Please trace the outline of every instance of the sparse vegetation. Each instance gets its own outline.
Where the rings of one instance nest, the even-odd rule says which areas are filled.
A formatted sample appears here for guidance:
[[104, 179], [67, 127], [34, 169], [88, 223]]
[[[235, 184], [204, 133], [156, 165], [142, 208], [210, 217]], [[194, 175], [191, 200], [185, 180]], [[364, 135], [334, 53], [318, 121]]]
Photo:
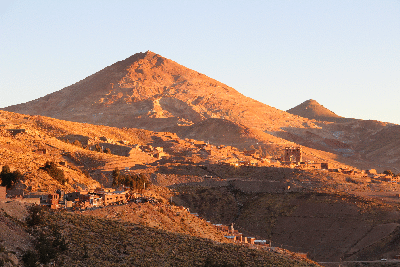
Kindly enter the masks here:
[[38, 263], [47, 264], [52, 260], [58, 257], [58, 255], [64, 252], [68, 249], [65, 239], [59, 230], [59, 227], [56, 225], [51, 223], [47, 225], [48, 221], [48, 215], [45, 209], [39, 206], [32, 206], [29, 210], [29, 214], [26, 220], [27, 225], [31, 234], [35, 237], [34, 241], [34, 245], [35, 251], [30, 250], [26, 251], [22, 258], [25, 266], [37, 266]]
[[112, 185], [114, 186], [123, 185], [127, 187], [131, 188], [131, 190], [137, 190], [141, 191], [141, 190], [145, 189], [146, 185], [149, 186], [150, 184], [149, 180], [147, 178], [144, 174], [122, 174], [119, 170], [118, 168], [115, 168], [112, 173], [113, 181]]
[[394, 176], [394, 173], [390, 170], [386, 170], [382, 173], [384, 174], [392, 176]]
[[11, 188], [23, 177], [20, 171], [18, 170], [11, 172], [10, 168], [8, 165], [4, 165], [0, 174], [0, 178], [1, 184], [2, 186], [6, 186], [8, 189]]
[[102, 147], [98, 144], [96, 144], [94, 148], [95, 151], [98, 152], [102, 152]]
[[38, 205], [34, 205], [28, 208], [28, 215], [25, 220], [26, 223], [28, 227], [33, 227], [42, 224], [43, 220], [43, 217], [44, 209], [42, 206]]
[[52, 178], [56, 180], [61, 184], [65, 184], [67, 181], [66, 177], [65, 179], [64, 171], [61, 169], [57, 167], [56, 163], [47, 161], [45, 165], [45, 166], [39, 168], [47, 172]]
[[[249, 266], [317, 266], [312, 262], [303, 260], [290, 255], [282, 255], [274, 253], [255, 250], [231, 244], [218, 243], [205, 239], [192, 237], [180, 234], [169, 233], [151, 228], [128, 223], [85, 216], [68, 213], [52, 212], [44, 211], [44, 219], [37, 230], [40, 234], [46, 229], [57, 229], [56, 232], [50, 230], [48, 235], [37, 235], [36, 244], [36, 252], [28, 252], [24, 255], [30, 255], [34, 258], [36, 253], [38, 260], [43, 264], [50, 260], [57, 265], [74, 266], [242, 266], [242, 262]], [[63, 246], [68, 243], [68, 247]]]
[[23, 262], [25, 267], [37, 267], [38, 265], [39, 260], [38, 255], [37, 253], [31, 250], [28, 250], [23, 254], [22, 259]]
[[[69, 191], [81, 188], [110, 187], [109, 173], [116, 167], [123, 168], [129, 167], [130, 171], [116, 171], [113, 176], [114, 185], [127, 185], [140, 192], [145, 179], [147, 188], [149, 177], [159, 185], [168, 185], [184, 183], [193, 189], [186, 188], [185, 198], [174, 195], [172, 200], [176, 206], [162, 205], [169, 202], [170, 194], [154, 205], [147, 203], [130, 203], [134, 208], [131, 213], [130, 206], [112, 206], [104, 209], [86, 210], [81, 214], [98, 214], [99, 220], [83, 219], [88, 226], [76, 224], [77, 218], [61, 219], [59, 224], [57, 214], [47, 215], [48, 211], [37, 211], [36, 215], [26, 221], [32, 228], [47, 230], [49, 235], [41, 238], [52, 244], [58, 234], [64, 237], [70, 251], [70, 244], [77, 245], [70, 252], [59, 249], [53, 261], [59, 263], [64, 259], [73, 265], [102, 264], [102, 256], [94, 260], [102, 251], [111, 258], [104, 265], [133, 265], [139, 262], [126, 260], [136, 253], [144, 265], [148, 262], [140, 254], [163, 257], [168, 265], [184, 265], [168, 258], [175, 256], [172, 244], [180, 248], [179, 253], [186, 257], [196, 246], [197, 239], [186, 239], [177, 233], [210, 238], [216, 235], [203, 220], [204, 224], [193, 221], [195, 217], [185, 210], [179, 210], [179, 204], [189, 207], [191, 212], [196, 212], [206, 219], [212, 218], [211, 222], [229, 225], [235, 221], [235, 228], [247, 235], [262, 239], [271, 237], [273, 245], [282, 246], [294, 251], [307, 251], [316, 259], [325, 259], [327, 255], [336, 256], [338, 251], [351, 250], [358, 241], [371, 233], [373, 228], [398, 223], [398, 207], [396, 195], [399, 191], [400, 185], [366, 177], [327, 172], [264, 166], [228, 166], [224, 160], [230, 157], [242, 157], [243, 153], [236, 149], [228, 150], [226, 155], [218, 155], [222, 150], [214, 146], [211, 150], [213, 156], [198, 153], [197, 148], [188, 141], [175, 136], [166, 138], [163, 134], [133, 129], [121, 129], [96, 125], [81, 124], [41, 117], [42, 124], [36, 124], [37, 117], [22, 120], [18, 114], [0, 112], [0, 120], [14, 122], [27, 130], [29, 134], [10, 137], [0, 126], [1, 158], [0, 166], [8, 165], [25, 173], [21, 185], [32, 189], [52, 192], [60, 186], [58, 180], [52, 179], [44, 171], [43, 163], [49, 161], [57, 168], [64, 171], [70, 182], [62, 188]], [[231, 260], [224, 260], [227, 254], [224, 246], [214, 248], [216, 253], [205, 250], [206, 255], [200, 255], [197, 262], [186, 261], [196, 266], [228, 266], [233, 264]], [[250, 142], [246, 144], [247, 151], [254, 148], [258, 154], [278, 156], [280, 150], [271, 145], [251, 146]], [[278, 192], [266, 193], [261, 191], [269, 188], [250, 186], [241, 192], [239, 185], [264, 183], [277, 184]], [[142, 147], [150, 146], [154, 148], [161, 147], [168, 156], [159, 161]], [[375, 255], [396, 249], [397, 236], [394, 241], [380, 243]], [[39, 247], [24, 247], [33, 265], [39, 264]], [[126, 240], [122, 235], [135, 227], [140, 228], [136, 236], [129, 233]], [[224, 128], [227, 123], [220, 119], [213, 121], [215, 127]], [[20, 226], [8, 212], [1, 218]], [[169, 239], [176, 238], [192, 243], [186, 247]], [[176, 232], [172, 235], [163, 235], [153, 230], [161, 229]], [[42, 255], [54, 255], [51, 249], [41, 246]], [[143, 243], [137, 244], [132, 239], [140, 239], [144, 233], [151, 236], [143, 239]], [[324, 159], [323, 154], [312, 150], [317, 159]], [[111, 156], [105, 155], [111, 148], [116, 155]], [[66, 136], [75, 146], [58, 141], [67, 141]], [[123, 146], [128, 149], [129, 153], [120, 153]], [[149, 190], [143, 193], [152, 197], [153, 192]], [[99, 153], [93, 153], [97, 141]], [[375, 194], [380, 200], [369, 200]], [[145, 228], [136, 224], [147, 225], [155, 228]], [[50, 218], [51, 223], [40, 220]], [[58, 233], [53, 231], [53, 226], [58, 228]], [[92, 244], [105, 240], [104, 244]], [[392, 168], [390, 163], [383, 168]], [[111, 224], [115, 229], [110, 228], [105, 224]], [[163, 241], [171, 244], [159, 245]], [[352, 194], [361, 194], [357, 198]], [[364, 256], [371, 250], [365, 250]], [[113, 220], [120, 221], [113, 225]]]

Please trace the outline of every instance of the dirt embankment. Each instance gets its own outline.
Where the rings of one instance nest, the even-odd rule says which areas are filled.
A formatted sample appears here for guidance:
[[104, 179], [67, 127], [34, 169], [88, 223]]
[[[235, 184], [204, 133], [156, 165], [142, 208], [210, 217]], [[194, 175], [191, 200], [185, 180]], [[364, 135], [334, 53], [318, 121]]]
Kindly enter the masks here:
[[16, 262], [18, 262], [18, 258], [20, 258], [25, 251], [32, 249], [32, 243], [33, 239], [31, 235], [27, 232], [24, 225], [25, 219], [27, 215], [27, 209], [28, 205], [17, 201], [0, 201], [0, 248], [2, 248], [0, 254], [0, 261], [6, 259], [11, 258], [7, 254], [11, 253], [17, 256]]
[[[399, 213], [389, 206], [365, 199], [344, 194], [301, 192], [275, 194], [267, 193], [246, 193], [231, 186], [226, 187], [183, 187], [177, 190], [182, 193], [175, 199], [214, 223], [222, 223], [228, 225], [235, 222], [235, 227], [245, 234], [255, 236], [261, 239], [271, 239], [274, 246], [281, 246], [292, 251], [307, 253], [311, 259], [319, 261], [337, 261], [349, 259], [364, 259], [365, 251], [370, 251], [370, 247], [376, 247], [379, 242], [392, 236], [397, 230]], [[397, 250], [397, 245], [392, 245], [386, 249], [374, 254], [374, 259], [381, 257], [394, 256]]]

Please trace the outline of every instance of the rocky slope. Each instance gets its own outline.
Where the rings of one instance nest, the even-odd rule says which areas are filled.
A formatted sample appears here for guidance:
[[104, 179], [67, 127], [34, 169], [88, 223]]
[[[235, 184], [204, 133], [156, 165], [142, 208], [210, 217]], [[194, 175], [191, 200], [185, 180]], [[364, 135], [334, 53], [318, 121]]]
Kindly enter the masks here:
[[[0, 166], [8, 165], [12, 171], [18, 170], [23, 174], [23, 178], [20, 182], [20, 189], [32, 191], [41, 190], [52, 190], [59, 187], [69, 190], [74, 190], [80, 188], [95, 188], [101, 185], [110, 186], [112, 182], [111, 173], [114, 168], [127, 169], [131, 172], [144, 173], [152, 177], [152, 182], [162, 185], [194, 181], [202, 181], [209, 172], [202, 169], [199, 165], [211, 165], [215, 166], [241, 161], [251, 161], [261, 166], [268, 166], [276, 163], [255, 158], [234, 146], [239, 143], [242, 149], [254, 143], [254, 152], [269, 159], [281, 156], [285, 146], [294, 144], [283, 140], [281, 144], [272, 142], [280, 139], [265, 133], [221, 119], [208, 119], [207, 126], [196, 124], [182, 128], [191, 139], [180, 138], [181, 133], [176, 134], [168, 132], [155, 132], [133, 128], [123, 129], [98, 125], [85, 124], [60, 120], [41, 116], [29, 116], [0, 110]], [[332, 167], [347, 167], [335, 160], [335, 155], [312, 149], [304, 148], [304, 158], [309, 160], [330, 162]], [[68, 178], [67, 184], [61, 184], [40, 169], [48, 161], [52, 161], [58, 164]], [[205, 127], [210, 133], [210, 145], [205, 137], [201, 132]], [[215, 135], [215, 130], [222, 125], [223, 135]], [[95, 148], [109, 149], [110, 153], [97, 152]], [[194, 140], [194, 137], [204, 137], [206, 142]], [[163, 156], [157, 156], [161, 150]], [[221, 174], [224, 179], [229, 177]]]
[[314, 100], [309, 100], [287, 111], [288, 112], [311, 119], [319, 127], [306, 129], [302, 128], [285, 128], [285, 131], [278, 132], [277, 136], [297, 143], [306, 146], [333, 153], [338, 155], [338, 160], [361, 169], [365, 169], [374, 168], [381, 172], [385, 170], [389, 169], [396, 173], [400, 172], [398, 165], [400, 158], [400, 153], [398, 143], [398, 138], [400, 135], [400, 129], [398, 125], [370, 120], [361, 120], [341, 117], [324, 107]]
[[[299, 252], [310, 252], [316, 245], [316, 259], [336, 259], [329, 242], [325, 242], [323, 246], [314, 239], [302, 244], [296, 233], [311, 231], [308, 226], [318, 220], [325, 220], [335, 224], [339, 211], [332, 216], [327, 207], [316, 209], [325, 198], [303, 202], [303, 195], [324, 189], [330, 197], [328, 201], [346, 206], [335, 194], [339, 191], [345, 199], [354, 194], [364, 197], [383, 199], [392, 206], [383, 216], [388, 219], [387, 215], [396, 210], [397, 201], [393, 195], [400, 189], [397, 184], [382, 183], [363, 177], [344, 176], [326, 172], [312, 173], [284, 168], [271, 167], [277, 162], [263, 162], [234, 147], [228, 146], [215, 146], [198, 140], [178, 138], [181, 133], [159, 132], [130, 128], [126, 129], [64, 121], [41, 116], [32, 116], [0, 111], [0, 166], [9, 165], [12, 170], [20, 170], [24, 178], [15, 186], [26, 191], [65, 189], [71, 191], [102, 186], [110, 186], [112, 181], [111, 172], [116, 168], [131, 173], [143, 173], [154, 185], [163, 186], [180, 185], [200, 189], [206, 187], [199, 197], [185, 189], [182, 197], [162, 187], [155, 187], [169, 192], [159, 193], [153, 192], [155, 199], [163, 199], [157, 204], [130, 204], [126, 206], [110, 207], [102, 210], [86, 211], [82, 214], [128, 223], [144, 225], [157, 229], [221, 241], [215, 232], [205, 222], [187, 214], [178, 207], [171, 207], [168, 203], [172, 195], [175, 205], [190, 207], [191, 212], [199, 211], [206, 218], [216, 219], [212, 222], [228, 224], [235, 222], [241, 231], [262, 238], [276, 238], [272, 241], [290, 247], [300, 246]], [[381, 235], [370, 236], [365, 231], [356, 236], [364, 240], [353, 248], [354, 239], [346, 240], [342, 238], [355, 224], [343, 224], [340, 229], [319, 227], [317, 239], [329, 240], [326, 231], [336, 230], [342, 237], [337, 239], [346, 249], [355, 258], [369, 250], [362, 244], [377, 246], [379, 241], [397, 232], [391, 228], [397, 221], [391, 217], [389, 222], [376, 221], [380, 224], [368, 224], [364, 230], [378, 231], [382, 226], [386, 232]], [[248, 127], [222, 119], [208, 119], [207, 128], [212, 132], [222, 124], [229, 140], [259, 140], [265, 138], [271, 141], [280, 139]], [[68, 182], [63, 185], [40, 169], [47, 161], [54, 161], [65, 172]], [[336, 155], [304, 147], [305, 159], [318, 161], [329, 159], [332, 164], [341, 165], [333, 159]], [[256, 153], [269, 155], [282, 153], [282, 147], [291, 143], [285, 142], [280, 148], [274, 143], [253, 149]], [[183, 127], [188, 135], [201, 136], [202, 122]], [[280, 208], [298, 206], [297, 210], [308, 207], [308, 213], [302, 217], [297, 213], [281, 213]], [[254, 161], [259, 166], [229, 166], [232, 161]], [[358, 208], [351, 208], [351, 217], [360, 218]], [[285, 222], [278, 224], [279, 228], [270, 227], [270, 219]], [[94, 150], [97, 146], [110, 149], [111, 154]], [[309, 222], [292, 226], [292, 220]], [[213, 142], [222, 142], [224, 137], [215, 136]], [[165, 154], [161, 157], [157, 156], [160, 151]], [[5, 219], [8, 228], [11, 221]], [[286, 192], [289, 185], [292, 193]], [[320, 213], [321, 209], [330, 214]], [[392, 250], [386, 253], [393, 254]]]
[[[174, 198], [176, 203], [186, 206], [201, 216], [214, 223], [235, 224], [235, 228], [249, 236], [254, 236], [259, 239], [270, 239], [273, 246], [282, 246], [292, 251], [307, 253], [311, 259], [323, 262], [334, 262], [358, 260], [378, 260], [382, 258], [394, 258], [398, 252], [399, 246], [394, 240], [398, 237], [400, 229], [399, 220], [399, 200], [393, 197], [400, 187], [396, 185], [377, 184], [364, 178], [337, 174], [306, 172], [279, 168], [275, 169], [268, 168], [259, 173], [249, 170], [241, 172], [236, 172], [236, 178], [225, 182], [210, 184], [203, 183], [175, 186], [176, 191], [181, 193]], [[381, 194], [378, 200], [377, 194]]]
[[138, 53], [122, 61], [116, 63], [98, 72], [75, 84], [54, 93], [30, 102], [6, 108], [5, 110], [26, 114], [47, 116], [67, 120], [121, 127], [134, 127], [160, 131], [172, 126], [183, 125], [189, 125], [210, 118], [223, 118], [265, 131], [275, 130], [284, 127], [301, 127], [306, 120], [266, 105], [242, 95], [232, 88], [226, 85], [168, 59], [149, 51], [142, 53]]
[[287, 110], [288, 113], [313, 120], [326, 121], [336, 122], [346, 120], [346, 118], [336, 115], [335, 113], [328, 109], [323, 106], [316, 101], [312, 99], [310, 99], [291, 109]]
[[[258, 260], [254, 259], [254, 251], [222, 243], [230, 242], [208, 222], [191, 214], [185, 208], [170, 204], [170, 199], [175, 193], [160, 185], [205, 181], [205, 176], [215, 176], [210, 180], [224, 180], [229, 176], [222, 172], [216, 173], [213, 168], [222, 166], [227, 158], [239, 158], [243, 160], [251, 159], [234, 147], [217, 147], [194, 140], [185, 140], [172, 133], [164, 132], [160, 133], [137, 129], [123, 129], [72, 122], [39, 116], [29, 116], [0, 110], [0, 167], [7, 165], [13, 170], [18, 170], [24, 175], [11, 191], [37, 191], [52, 192], [60, 188], [67, 192], [103, 186], [110, 186], [112, 181], [111, 172], [115, 167], [131, 173], [144, 173], [153, 184], [143, 194], [158, 201], [154, 203], [132, 203], [100, 209], [75, 212], [85, 216], [74, 215], [70, 213], [50, 213], [42, 226], [46, 240], [55, 240], [48, 228], [55, 229], [66, 239], [68, 249], [59, 251], [54, 261], [78, 265], [97, 265], [100, 260], [103, 266], [115, 266], [122, 263], [136, 264], [140, 261], [147, 260], [157, 265], [161, 263], [181, 266], [190, 265], [202, 266], [207, 263], [220, 264], [235, 261], [245, 261], [255, 265], [266, 263], [277, 265], [297, 264], [301, 266], [314, 266], [312, 262], [303, 260], [294, 254], [282, 255], [260, 252], [256, 252]], [[22, 255], [29, 250], [51, 249], [46, 246], [38, 248], [37, 232], [26, 229], [25, 218], [27, 213], [24, 205], [14, 200], [0, 201], [0, 250], [0, 262], [14, 260], [21, 265]], [[59, 182], [40, 169], [48, 161], [57, 162], [57, 167], [63, 170], [67, 179], [65, 184]], [[199, 248], [195, 263], [181, 263], [193, 258], [193, 247]], [[94, 150], [98, 146], [110, 149], [111, 154]], [[173, 256], [175, 252], [182, 255], [182, 261]], [[156, 154], [162, 150], [164, 155], [161, 159]], [[212, 152], [206, 154], [204, 147]], [[102, 256], [98, 256], [98, 251], [102, 251]], [[160, 242], [166, 245], [159, 246]], [[232, 253], [236, 253], [232, 259]]]
[[391, 124], [344, 118], [327, 109], [313, 100], [309, 100], [285, 112], [259, 102], [241, 94], [234, 89], [224, 84], [152, 52], [148, 51], [144, 53], [138, 53], [126, 59], [113, 64], [77, 83], [41, 98], [26, 103], [8, 107], [4, 110], [25, 114], [40, 115], [72, 121], [120, 127], [139, 128], [155, 131], [165, 131], [178, 133], [180, 138], [192, 138], [209, 142], [215, 145], [233, 145], [242, 149], [260, 145], [266, 147], [275, 144], [281, 146], [298, 144], [333, 154], [339, 162], [365, 169], [375, 168], [381, 171], [389, 169], [399, 173], [398, 165], [400, 154], [396, 146], [390, 145], [396, 142], [398, 128]]
[[[196, 238], [191, 236], [168, 232], [123, 221], [66, 213], [49, 213], [45, 212], [42, 224], [36, 226], [49, 235], [48, 229], [57, 229], [61, 234], [61, 240], [67, 242], [67, 248], [56, 253], [51, 261], [57, 265], [90, 266], [320, 266], [314, 262], [302, 258], [292, 253], [281, 254], [265, 251], [252, 249], [227, 243], [222, 243], [203, 238]], [[55, 238], [50, 235], [47, 239]]]

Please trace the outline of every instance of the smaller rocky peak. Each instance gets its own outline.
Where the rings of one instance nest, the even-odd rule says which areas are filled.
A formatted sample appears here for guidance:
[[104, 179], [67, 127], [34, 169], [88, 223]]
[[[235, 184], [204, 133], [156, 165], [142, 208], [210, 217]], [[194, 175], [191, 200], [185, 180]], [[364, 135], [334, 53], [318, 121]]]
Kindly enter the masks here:
[[305, 101], [297, 106], [286, 111], [289, 113], [300, 116], [305, 118], [318, 120], [325, 121], [337, 121], [343, 119], [343, 117], [339, 116], [330, 110], [326, 108], [315, 100], [311, 99]]

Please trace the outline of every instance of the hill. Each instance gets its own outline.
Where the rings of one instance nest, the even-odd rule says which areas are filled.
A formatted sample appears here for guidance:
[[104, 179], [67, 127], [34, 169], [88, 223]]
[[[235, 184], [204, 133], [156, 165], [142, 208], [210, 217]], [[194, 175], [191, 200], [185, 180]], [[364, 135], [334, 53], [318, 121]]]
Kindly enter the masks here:
[[312, 99], [311, 99], [302, 103], [297, 106], [286, 111], [287, 112], [291, 114], [310, 119], [311, 120], [315, 120], [335, 122], [342, 122], [347, 120], [349, 119], [339, 116], [333, 112], [323, 106], [316, 101]]
[[[147, 193], [158, 200], [158, 205], [129, 205], [80, 212], [91, 220], [108, 218], [128, 228], [135, 224], [150, 227], [154, 230], [171, 232], [220, 242], [222, 237], [199, 218], [192, 216], [182, 216], [180, 211], [168, 203], [173, 201], [176, 205], [188, 207], [216, 223], [236, 223], [241, 231], [312, 256], [316, 260], [337, 260], [339, 255], [347, 259], [360, 259], [393, 256], [398, 248], [391, 244], [397, 237], [398, 199], [394, 197], [400, 186], [360, 174], [345, 175], [324, 171], [318, 172], [294, 170], [283, 166], [275, 159], [281, 156], [285, 147], [302, 145], [303, 160], [309, 163], [328, 162], [331, 169], [359, 167], [363, 169], [394, 168], [400, 159], [400, 152], [396, 147], [399, 129], [396, 125], [374, 121], [344, 119], [311, 100], [303, 110], [311, 109], [319, 119], [309, 119], [278, 110], [246, 97], [228, 86], [148, 51], [118, 62], [75, 84], [37, 100], [7, 108], [21, 113], [42, 115], [24, 115], [0, 110], [0, 164], [21, 172], [22, 178], [13, 186], [13, 191], [26, 193], [32, 191], [53, 192], [56, 188], [69, 191], [112, 186], [112, 171], [117, 168], [126, 174], [142, 174], [152, 184]], [[42, 169], [47, 162], [52, 162], [65, 173], [66, 181], [57, 180]], [[77, 255], [86, 249], [71, 239], [78, 249], [67, 256], [69, 262], [75, 264]], [[68, 224], [62, 231], [74, 234], [71, 230]], [[199, 262], [204, 263], [208, 260], [199, 255]], [[349, 218], [342, 224], [336, 218]], [[388, 249], [378, 249], [383, 244], [388, 244]], [[359, 225], [363, 225], [361, 230], [351, 231]], [[91, 255], [87, 246], [85, 258]], [[118, 257], [125, 258], [122, 249]], [[82, 234], [94, 230], [89, 227]], [[297, 233], [308, 233], [305, 237]], [[366, 255], [374, 250], [374, 255]]]
[[[35, 226], [37, 232], [41, 233], [42, 245], [38, 251], [40, 257], [47, 252], [47, 259], [58, 265], [91, 266], [119, 266], [123, 265], [132, 266], [262, 266], [268, 265], [281, 266], [319, 266], [315, 263], [301, 258], [292, 253], [280, 254], [252, 249], [227, 243], [221, 243], [206, 239], [168, 232], [135, 224], [120, 221], [68, 213], [57, 213], [42, 212], [42, 221]], [[53, 245], [51, 248], [44, 240]], [[53, 232], [47, 230], [53, 228]], [[53, 244], [61, 244], [56, 246]]]
[[[400, 153], [392, 147], [380, 148], [380, 141], [375, 134], [380, 130], [394, 132], [386, 136], [391, 138], [397, 135], [395, 127], [391, 129], [392, 124], [351, 119], [341, 117], [319, 104], [314, 100], [309, 100], [285, 112], [259, 102], [241, 94], [234, 89], [224, 84], [152, 52], [148, 51], [144, 53], [138, 53], [124, 60], [118, 62], [66, 88], [30, 102], [5, 108], [5, 110], [26, 114], [47, 116], [64, 120], [117, 127], [139, 128], [154, 131], [163, 131], [177, 133], [181, 139], [190, 138], [212, 143], [214, 145], [233, 145], [241, 149], [249, 149], [261, 147], [271, 155], [276, 155], [284, 146], [303, 145], [310, 155], [323, 155], [322, 160], [333, 160], [362, 169], [376, 168], [380, 171], [391, 169], [399, 173], [397, 163], [400, 159]], [[372, 143], [375, 151], [365, 146]], [[228, 127], [219, 127], [217, 122]], [[395, 138], [388, 142], [396, 142]]]
[[[205, 181], [204, 176], [215, 175], [210, 166], [223, 166], [217, 162], [223, 162], [228, 157], [239, 157], [244, 160], [249, 157], [233, 147], [218, 148], [193, 139], [180, 139], [176, 134], [165, 132], [160, 133], [137, 129], [123, 129], [72, 122], [39, 116], [29, 116], [4, 111], [0, 111], [0, 119], [3, 123], [0, 128], [0, 166], [8, 165], [12, 171], [19, 170], [23, 177], [7, 192], [19, 194], [26, 194], [37, 191], [44, 194], [59, 189], [69, 192], [85, 189], [110, 186], [112, 181], [111, 171], [116, 168], [133, 173], [144, 173], [153, 184], [142, 195], [158, 200], [155, 204], [149, 203], [130, 203], [126, 205], [105, 207], [100, 209], [76, 211], [81, 217], [68, 213], [51, 213], [43, 216], [43, 229], [54, 229], [55, 225], [68, 244], [68, 250], [60, 254], [56, 261], [68, 262], [72, 264], [83, 265], [100, 260], [106, 265], [113, 265], [133, 259], [126, 256], [125, 251], [135, 255], [135, 260], [148, 260], [154, 263], [162, 262], [186, 266], [175, 258], [170, 259], [173, 248], [184, 259], [193, 258], [193, 246], [198, 247], [197, 264], [201, 266], [208, 262], [221, 264], [232, 261], [247, 261], [259, 266], [261, 261], [283, 266], [290, 263], [302, 265], [313, 264], [290, 254], [281, 256], [269, 253], [257, 253], [259, 260], [247, 258], [254, 251], [231, 245], [226, 238], [209, 223], [191, 214], [183, 207], [170, 205], [170, 197], [176, 194], [172, 191], [159, 185]], [[18, 199], [7, 199], [7, 201], [0, 200], [0, 230], [1, 246], [6, 252], [0, 255], [0, 261], [14, 259], [18, 262], [27, 250], [49, 249], [45, 247], [38, 248], [39, 240], [33, 238], [37, 233], [25, 228], [24, 219], [28, 213]], [[61, 183], [40, 169], [49, 161], [54, 162], [65, 174], [67, 182]], [[156, 252], [149, 250], [149, 244], [164, 242], [167, 238], [169, 245], [150, 247], [157, 250], [156, 257], [151, 256]], [[110, 237], [121, 234], [130, 238], [121, 240]], [[47, 231], [46, 241], [53, 240], [52, 231]], [[110, 153], [96, 150], [97, 146], [110, 149]], [[95, 251], [102, 251], [105, 256], [100, 258]], [[215, 176], [215, 180], [226, 179], [222, 172], [221, 177]], [[205, 153], [204, 146], [210, 149], [211, 154]], [[160, 158], [156, 154], [163, 150], [164, 155]], [[237, 257], [228, 258], [235, 251]], [[141, 254], [140, 258], [135, 254], [138, 250]], [[122, 243], [125, 250], [118, 249]], [[109, 258], [109, 253], [115, 255]]]
[[365, 178], [339, 174], [310, 171], [301, 171], [282, 168], [260, 168], [263, 170], [254, 170], [248, 169], [234, 172], [234, 178], [218, 183], [197, 183], [177, 185], [173, 187], [178, 193], [174, 200], [177, 204], [186, 206], [203, 217], [214, 223], [235, 224], [235, 228], [244, 233], [262, 239], [271, 239], [273, 246], [281, 246], [292, 251], [307, 253], [310, 258], [317, 261], [328, 262], [375, 260], [382, 258], [394, 258], [399, 248], [397, 243], [392, 241], [398, 237], [399, 200], [393, 196], [400, 188], [398, 184], [391, 185], [379, 184]]
[[336, 154], [338, 161], [363, 169], [374, 168], [382, 172], [385, 170], [391, 170], [397, 173], [400, 172], [397, 163], [400, 159], [400, 154], [397, 150], [397, 137], [400, 133], [398, 125], [372, 120], [364, 120], [340, 117], [331, 111], [327, 109], [314, 100], [309, 100], [287, 111], [287, 112], [311, 119], [319, 127], [309, 128], [285, 128], [284, 131], [277, 132], [275, 135], [287, 140], [312, 148]]
[[[116, 168], [127, 169], [131, 172], [144, 173], [151, 175], [154, 183], [161, 185], [167, 185], [178, 182], [203, 181], [203, 176], [210, 174], [199, 166], [208, 165], [228, 164], [243, 161], [252, 162], [261, 166], [268, 166], [274, 164], [255, 157], [251, 154], [257, 153], [265, 158], [270, 159], [281, 156], [285, 146], [289, 146], [294, 144], [265, 133], [222, 119], [210, 119], [188, 126], [179, 128], [185, 133], [157, 132], [133, 128], [125, 129], [97, 125], [85, 124], [60, 120], [41, 116], [29, 116], [4, 111], [0, 111], [0, 144], [0, 166], [9, 165], [12, 171], [19, 170], [25, 178], [21, 181], [21, 188], [32, 191], [41, 190], [50, 190], [59, 187], [69, 190], [81, 188], [95, 188], [101, 185], [110, 186], [112, 182], [111, 171]], [[332, 167], [347, 167], [335, 160], [335, 155], [312, 149], [304, 148], [304, 158], [309, 160], [330, 162]], [[49, 161], [54, 161], [64, 171], [68, 179], [67, 184], [61, 184], [40, 169]], [[241, 149], [248, 147], [254, 143], [254, 151], [247, 155]], [[171, 176], [170, 165], [183, 175]], [[102, 153], [102, 149], [96, 152], [96, 148], [109, 149], [111, 153]], [[205, 129], [208, 135], [201, 134]], [[200, 140], [193, 139], [198, 136]]]
[[226, 85], [168, 59], [149, 51], [142, 53], [138, 53], [124, 60], [111, 65], [79, 82], [54, 93], [30, 102], [9, 107], [4, 110], [25, 114], [46, 116], [66, 120], [119, 127], [125, 127], [140, 128], [157, 131], [163, 131], [172, 126], [189, 125], [210, 118], [224, 118], [233, 122], [239, 123], [265, 131], [270, 131], [285, 127], [300, 127], [306, 120], [297, 117], [244, 96], [232, 88]]
[[[83, 215], [149, 227], [156, 230], [222, 242], [221, 234], [203, 220], [184, 211], [182, 207], [189, 207], [191, 212], [198, 212], [202, 217], [215, 223], [230, 224], [234, 222], [243, 233], [263, 239], [271, 239], [273, 244], [283, 245], [287, 249], [307, 253], [317, 260], [328, 259], [337, 260], [333, 249], [341, 244], [349, 253], [348, 258], [362, 258], [371, 246], [379, 246], [378, 240], [389, 240], [396, 232], [391, 228], [397, 221], [390, 216], [396, 210], [398, 200], [394, 198], [394, 193], [400, 190], [399, 186], [360, 176], [335, 174], [330, 172], [309, 172], [280, 167], [279, 163], [266, 161], [253, 155], [259, 154], [270, 159], [283, 153], [282, 149], [291, 143], [274, 144], [279, 138], [224, 119], [208, 119], [182, 128], [187, 132], [182, 135], [201, 136], [201, 128], [214, 133], [221, 127], [225, 136], [216, 135], [212, 142], [224, 142], [225, 137], [240, 144], [240, 140], [267, 140], [263, 146], [255, 147], [253, 151], [241, 150], [229, 144], [216, 146], [200, 140], [179, 138], [180, 133], [159, 132], [130, 128], [118, 128], [65, 121], [41, 116], [32, 116], [0, 111], [0, 145], [0, 166], [8, 165], [12, 171], [19, 170], [23, 178], [16, 183], [13, 190], [28, 193], [32, 191], [52, 192], [56, 189], [63, 189], [68, 192], [90, 188], [111, 186], [113, 169], [117, 168], [126, 173], [144, 174], [152, 183], [145, 195], [158, 200], [156, 204], [129, 204], [79, 212]], [[355, 239], [345, 239], [349, 230], [355, 224], [343, 224], [336, 232], [337, 243], [327, 242], [322, 245], [312, 238], [303, 244], [301, 238], [293, 237], [296, 233], [310, 231], [309, 225], [320, 220], [335, 224], [335, 218], [343, 216], [366, 221], [364, 230], [358, 232], [358, 237], [363, 239], [367, 247], [361, 243], [354, 247]], [[358, 202], [377, 206], [372, 211], [385, 217], [386, 221], [373, 219], [373, 224], [368, 223], [372, 217], [361, 217], [362, 209], [351, 207], [348, 215], [338, 210], [336, 215], [321, 213], [321, 201], [333, 204], [339, 202], [343, 207], [349, 204], [341, 198], [352, 200], [354, 196]], [[328, 159], [332, 165], [347, 167], [333, 160], [336, 155], [304, 147], [304, 155], [306, 159], [318, 161]], [[5, 244], [8, 250], [15, 251], [15, 242], [28, 242], [32, 239], [6, 218], [6, 228], [0, 231], [1, 236], [6, 236], [11, 225], [21, 238]], [[63, 184], [40, 169], [49, 161], [53, 161], [65, 174], [67, 182]], [[323, 240], [329, 239], [328, 232], [335, 228], [320, 227], [318, 232]], [[384, 199], [385, 205], [368, 204], [369, 199]], [[377, 252], [376, 256], [393, 255], [393, 250]], [[309, 212], [302, 217], [297, 213], [306, 207]], [[375, 126], [378, 130], [384, 125], [372, 124], [367, 127]], [[298, 220], [295, 228], [289, 221]], [[241, 163], [254, 162], [253, 167]], [[11, 209], [2, 208], [11, 216]], [[369, 236], [369, 230], [377, 232]], [[169, 205], [171, 199], [176, 206]], [[314, 245], [318, 247], [312, 255]], [[286, 191], [289, 185], [291, 191]], [[381, 228], [387, 230], [379, 232]]]

